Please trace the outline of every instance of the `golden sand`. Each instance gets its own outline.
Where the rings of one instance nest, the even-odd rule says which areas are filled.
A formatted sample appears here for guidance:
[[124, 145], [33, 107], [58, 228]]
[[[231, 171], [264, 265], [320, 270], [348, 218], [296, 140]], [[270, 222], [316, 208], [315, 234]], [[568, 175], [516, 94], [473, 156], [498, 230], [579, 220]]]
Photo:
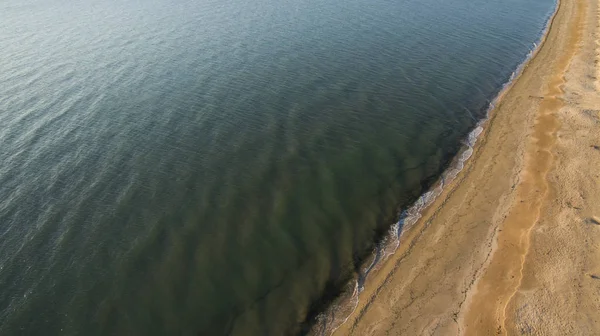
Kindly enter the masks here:
[[562, 0], [543, 45], [512, 86], [504, 93], [492, 115], [470, 161], [456, 180], [449, 185], [420, 221], [403, 235], [401, 246], [368, 281], [357, 308], [335, 334], [342, 335], [600, 335], [600, 227], [598, 218], [600, 210], [600, 86], [598, 82], [599, 22], [598, 0]]

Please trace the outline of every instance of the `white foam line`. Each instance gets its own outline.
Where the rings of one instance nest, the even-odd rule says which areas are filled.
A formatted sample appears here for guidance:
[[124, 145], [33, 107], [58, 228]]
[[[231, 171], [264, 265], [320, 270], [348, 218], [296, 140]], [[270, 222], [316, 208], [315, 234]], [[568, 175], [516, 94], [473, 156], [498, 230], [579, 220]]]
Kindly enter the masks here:
[[[375, 259], [366, 269], [367, 272], [362, 280], [366, 283], [366, 278], [370, 272], [379, 264], [397, 251], [400, 244], [400, 239], [404, 231], [414, 225], [422, 216], [422, 212], [433, 203], [442, 192], [445, 185], [453, 181], [464, 168], [466, 162], [472, 157], [476, 143], [482, 133], [491, 113], [495, 108], [501, 98], [522, 73], [532, 59], [536, 56], [548, 33], [553, 19], [559, 8], [559, 0], [555, 1], [555, 8], [552, 14], [547, 19], [546, 24], [538, 41], [534, 42], [531, 50], [529, 51], [524, 60], [511, 74], [508, 81], [502, 85], [501, 89], [494, 99], [490, 103], [486, 111], [485, 117], [478, 122], [475, 127], [467, 136], [464, 150], [460, 152], [456, 164], [445, 171], [440, 180], [434, 188], [420, 196], [418, 200], [411, 206], [401, 212], [399, 220], [391, 226], [386, 237], [382, 240], [381, 245], [377, 247], [374, 253], [378, 253], [379, 249], [383, 246], [380, 259], [375, 254]], [[359, 297], [364, 288], [359, 288], [359, 281], [356, 279], [354, 290], [351, 298], [354, 306], [349, 314], [338, 324], [331, 327], [330, 335], [334, 333], [340, 327], [347, 322], [357, 308], [359, 301]], [[324, 313], [319, 316], [318, 320], [326, 320], [328, 314]], [[329, 314], [333, 314], [339, 307], [335, 306], [328, 310]], [[329, 326], [326, 327], [322, 334], [326, 334]], [[336, 322], [334, 317], [332, 322]]]

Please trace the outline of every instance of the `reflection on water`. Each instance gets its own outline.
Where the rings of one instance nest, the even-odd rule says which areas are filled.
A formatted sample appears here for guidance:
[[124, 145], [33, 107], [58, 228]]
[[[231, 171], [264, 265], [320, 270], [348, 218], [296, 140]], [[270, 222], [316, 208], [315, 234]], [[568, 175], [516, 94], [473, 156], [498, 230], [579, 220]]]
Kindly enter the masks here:
[[315, 317], [346, 286], [403, 209], [414, 202], [436, 180], [485, 111], [487, 105], [539, 37], [554, 6], [553, 0], [503, 1], [382, 0], [318, 1], [159, 0], [126, 2], [119, 0], [74, 2], [27, 0], [16, 3], [0, 2], [0, 230], [0, 334], [139, 335], [190, 334], [280, 335], [297, 333], [310, 327]]

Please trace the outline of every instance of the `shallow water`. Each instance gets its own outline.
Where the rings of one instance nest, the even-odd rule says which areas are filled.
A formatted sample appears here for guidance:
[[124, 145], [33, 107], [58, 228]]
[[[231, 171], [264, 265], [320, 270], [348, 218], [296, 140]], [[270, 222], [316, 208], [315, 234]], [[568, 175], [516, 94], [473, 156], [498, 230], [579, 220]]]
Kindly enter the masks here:
[[554, 6], [554, 0], [465, 1], [445, 0], [254, 1], [90, 0], [76, 2], [27, 0], [16, 3], [0, 0], [0, 303], [0, 335], [92, 335], [99, 334], [156, 335], [278, 335], [303, 333], [371, 252], [377, 239], [396, 221], [399, 213], [428, 189], [452, 159], [493, 98], [537, 41]]

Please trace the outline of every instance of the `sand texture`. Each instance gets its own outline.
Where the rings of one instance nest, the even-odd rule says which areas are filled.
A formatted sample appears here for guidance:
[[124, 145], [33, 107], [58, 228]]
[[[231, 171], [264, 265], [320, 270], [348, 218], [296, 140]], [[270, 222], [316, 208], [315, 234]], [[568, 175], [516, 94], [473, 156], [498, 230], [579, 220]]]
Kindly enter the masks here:
[[418, 223], [404, 233], [399, 250], [384, 263], [368, 281], [357, 308], [335, 334], [344, 335], [600, 335], [600, 85], [598, 81], [600, 53], [598, 0], [561, 0], [544, 43], [516, 81], [501, 97], [498, 105], [493, 111], [471, 159], [457, 179], [450, 184]]

